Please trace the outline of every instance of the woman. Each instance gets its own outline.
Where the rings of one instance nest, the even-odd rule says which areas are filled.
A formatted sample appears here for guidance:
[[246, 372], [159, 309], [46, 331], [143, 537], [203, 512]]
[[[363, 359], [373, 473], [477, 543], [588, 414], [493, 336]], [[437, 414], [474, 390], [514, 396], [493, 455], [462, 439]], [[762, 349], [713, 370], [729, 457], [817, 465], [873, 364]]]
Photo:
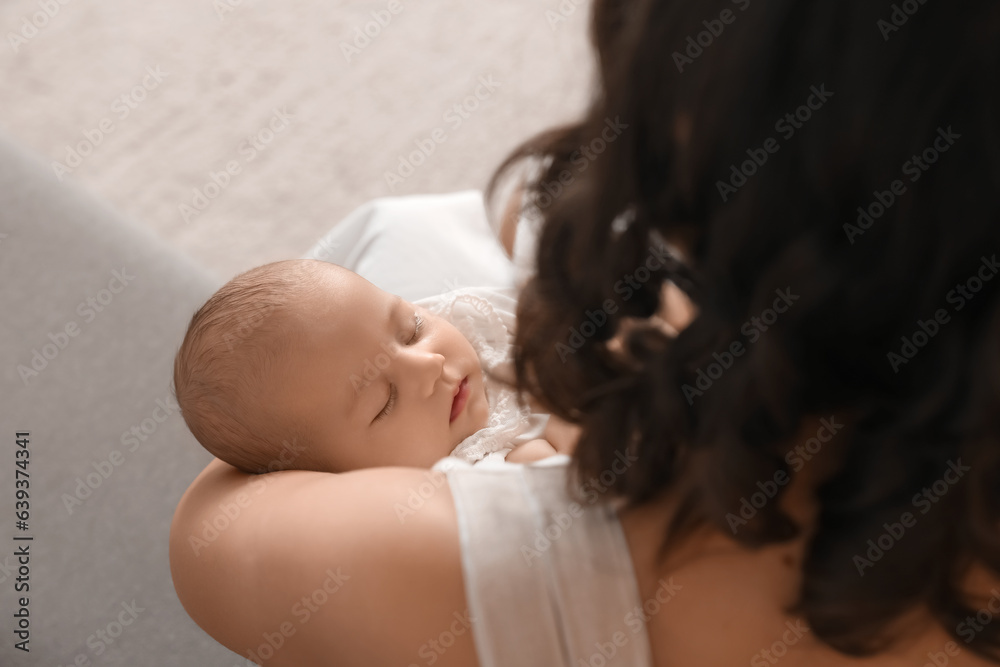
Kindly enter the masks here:
[[[597, 0], [593, 23], [601, 83], [581, 123], [543, 135], [512, 155], [549, 158], [526, 194], [543, 215], [535, 275], [523, 290], [518, 315], [518, 386], [582, 431], [570, 466], [538, 466], [511, 485], [490, 476], [382, 468], [335, 476], [287, 471], [251, 479], [216, 461], [191, 485], [174, 518], [171, 555], [177, 593], [196, 623], [228, 647], [275, 665], [773, 665], [980, 665], [1000, 663], [1000, 390], [997, 252], [1000, 247], [1000, 5], [984, 1], [885, 4], [861, 0]], [[525, 563], [498, 556], [512, 540], [493, 540], [478, 527], [495, 518], [494, 530], [505, 536], [522, 503], [537, 503], [546, 529], [519, 547]], [[600, 500], [560, 514], [568, 481], [600, 480]], [[695, 316], [685, 328], [664, 298], [664, 285], [678, 285], [694, 303]], [[189, 541], [220, 510], [235, 518], [196, 555]], [[662, 241], [678, 250], [679, 260], [664, 259]], [[561, 573], [591, 572], [568, 582]]]

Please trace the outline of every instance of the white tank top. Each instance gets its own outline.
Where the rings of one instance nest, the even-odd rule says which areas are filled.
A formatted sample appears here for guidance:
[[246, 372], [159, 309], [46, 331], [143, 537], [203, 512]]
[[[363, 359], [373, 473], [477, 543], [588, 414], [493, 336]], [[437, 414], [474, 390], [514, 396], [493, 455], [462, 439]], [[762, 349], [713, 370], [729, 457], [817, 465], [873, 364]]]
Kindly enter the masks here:
[[599, 500], [595, 492], [577, 494], [577, 501], [566, 493], [570, 457], [561, 454], [532, 464], [453, 468], [446, 471], [456, 508], [469, 613], [480, 667], [651, 667], [651, 653], [636, 577], [625, 538], [615, 507]]

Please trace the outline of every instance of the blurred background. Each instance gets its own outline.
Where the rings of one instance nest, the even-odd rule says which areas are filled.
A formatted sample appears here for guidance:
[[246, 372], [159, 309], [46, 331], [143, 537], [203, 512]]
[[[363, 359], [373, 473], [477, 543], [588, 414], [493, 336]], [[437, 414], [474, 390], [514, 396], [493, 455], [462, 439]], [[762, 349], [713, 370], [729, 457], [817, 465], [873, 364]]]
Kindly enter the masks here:
[[[301, 256], [346, 214], [375, 197], [482, 189], [495, 167], [515, 145], [542, 129], [574, 119], [586, 105], [594, 69], [587, 40], [588, 3], [574, 0], [354, 1], [176, 0], [144, 3], [121, 0], [3, 0], [0, 8], [0, 256], [0, 378], [0, 472], [12, 473], [15, 454], [30, 451], [30, 521], [14, 526], [14, 474], [0, 474], [0, 540], [31, 533], [30, 654], [14, 646], [13, 613], [26, 605], [15, 598], [13, 547], [0, 554], [1, 665], [140, 667], [236, 666], [250, 664], [209, 637], [186, 615], [173, 589], [168, 559], [169, 524], [182, 493], [212, 458], [190, 435], [173, 399], [172, 362], [191, 315], [220, 285], [238, 272], [271, 261]], [[14, 433], [30, 432], [30, 443], [15, 451]]]
[[136, 3], [123, 0], [8, 0], [0, 5], [0, 21], [6, 44], [0, 50], [0, 130], [52, 162], [54, 172], [96, 193], [132, 220], [149, 228], [224, 280], [257, 264], [302, 255], [328, 228], [361, 203], [375, 197], [483, 188], [494, 167], [513, 146], [538, 131], [573, 118], [586, 106], [593, 65], [587, 43], [588, 0], [444, 0], [266, 1], [260, 0], [173, 0], [168, 3]]

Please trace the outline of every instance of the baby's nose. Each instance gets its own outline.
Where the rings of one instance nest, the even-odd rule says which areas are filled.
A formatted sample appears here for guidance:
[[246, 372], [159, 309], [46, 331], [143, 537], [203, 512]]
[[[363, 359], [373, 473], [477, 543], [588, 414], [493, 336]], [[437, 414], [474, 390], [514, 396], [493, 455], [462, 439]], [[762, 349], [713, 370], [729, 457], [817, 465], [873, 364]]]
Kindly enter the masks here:
[[445, 359], [443, 355], [423, 350], [412, 350], [407, 354], [408, 360], [406, 371], [412, 374], [422, 396], [428, 396], [433, 393], [437, 381], [443, 374], [444, 363]]

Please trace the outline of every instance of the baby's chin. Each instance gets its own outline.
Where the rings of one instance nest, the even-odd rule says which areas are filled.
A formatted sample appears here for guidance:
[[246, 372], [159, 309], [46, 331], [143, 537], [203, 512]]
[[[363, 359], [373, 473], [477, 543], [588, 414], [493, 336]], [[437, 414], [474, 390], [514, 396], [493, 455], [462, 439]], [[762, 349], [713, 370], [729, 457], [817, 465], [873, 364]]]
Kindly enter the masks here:
[[481, 395], [482, 403], [478, 400], [474, 401], [470, 399], [469, 404], [466, 409], [474, 411], [468, 414], [469, 419], [464, 429], [455, 436], [456, 441], [452, 443], [452, 450], [465, 440], [484, 428], [488, 425], [489, 415], [488, 405], [485, 401], [485, 397]]

